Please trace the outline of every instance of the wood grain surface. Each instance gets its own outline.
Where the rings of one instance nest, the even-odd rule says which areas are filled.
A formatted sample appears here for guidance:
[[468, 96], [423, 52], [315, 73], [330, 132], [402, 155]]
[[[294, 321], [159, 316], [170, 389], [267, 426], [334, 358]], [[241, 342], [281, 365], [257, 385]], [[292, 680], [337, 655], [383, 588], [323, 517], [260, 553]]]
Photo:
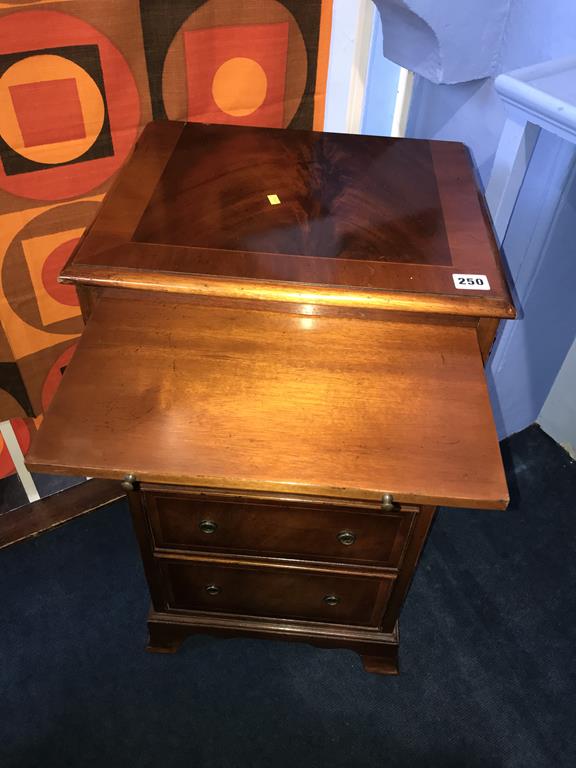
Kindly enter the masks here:
[[[178, 290], [193, 293], [210, 291], [213, 295], [259, 297], [253, 290], [264, 290], [282, 300], [302, 301], [307, 286], [322, 301], [364, 306], [393, 306], [395, 293], [408, 310], [514, 317], [514, 310], [502, 271], [494, 236], [475, 181], [469, 152], [459, 143], [245, 127], [163, 122], [150, 123], [62, 275], [65, 281], [101, 285], [111, 280], [120, 285], [150, 290], [158, 276], [158, 291], [178, 283]], [[454, 285], [453, 273], [484, 274], [489, 282], [490, 290], [460, 290]], [[279, 203], [272, 205], [268, 195], [276, 195]]]
[[315, 317], [174, 302], [167, 297], [144, 300], [101, 298], [92, 315], [79, 346], [28, 455], [28, 466], [36, 470], [116, 478], [132, 472], [142, 481], [231, 489], [250, 489], [322, 495], [338, 498], [377, 499], [386, 491], [405, 502], [496, 508], [506, 507], [507, 490], [474, 327], [375, 321], [334, 317]]
[[50, 530], [74, 518], [85, 514], [124, 497], [124, 493], [116, 480], [92, 479], [29, 504], [24, 508], [20, 507], [0, 515], [0, 549], [26, 539], [31, 538]]
[[[164, 578], [166, 609], [191, 610], [221, 613], [309, 620], [366, 626], [378, 626], [394, 583], [393, 576], [347, 576], [337, 573], [323, 574], [313, 571], [286, 569], [269, 570], [264, 566], [242, 568], [187, 561], [163, 560], [160, 565]], [[335, 597], [331, 605], [325, 598]]]
[[[418, 507], [403, 507], [386, 514], [378, 507], [344, 506], [303, 503], [296, 498], [277, 499], [215, 494], [205, 491], [196, 495], [163, 489], [144, 493], [146, 512], [156, 551], [197, 552], [208, 554], [229, 553], [272, 557], [365, 564], [393, 568], [399, 565]], [[343, 533], [351, 538], [342, 542]]]

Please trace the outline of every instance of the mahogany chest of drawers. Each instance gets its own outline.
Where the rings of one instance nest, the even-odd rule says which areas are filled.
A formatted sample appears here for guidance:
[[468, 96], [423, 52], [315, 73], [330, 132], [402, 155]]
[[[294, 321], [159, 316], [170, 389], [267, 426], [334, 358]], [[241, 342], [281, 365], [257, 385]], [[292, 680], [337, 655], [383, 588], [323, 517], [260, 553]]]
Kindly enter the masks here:
[[149, 650], [173, 651], [194, 632], [290, 639], [357, 650], [370, 672], [397, 672], [398, 616], [438, 503], [460, 507], [505, 508], [507, 492], [482, 369], [500, 318], [515, 316], [490, 228], [465, 149], [459, 144], [167, 122], [150, 124], [61, 277], [77, 286], [86, 322], [84, 334], [28, 456], [28, 466], [37, 470], [119, 479], [127, 491], [152, 601]]

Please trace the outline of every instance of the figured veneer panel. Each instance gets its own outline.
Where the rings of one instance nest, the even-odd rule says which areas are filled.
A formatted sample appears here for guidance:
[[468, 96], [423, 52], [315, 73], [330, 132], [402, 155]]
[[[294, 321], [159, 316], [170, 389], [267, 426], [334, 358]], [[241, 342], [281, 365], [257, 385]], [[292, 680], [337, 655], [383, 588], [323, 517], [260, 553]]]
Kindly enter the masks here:
[[167, 561], [161, 566], [169, 596], [169, 608], [208, 611], [267, 617], [281, 617], [287, 619], [303, 619], [369, 626], [378, 624], [394, 581], [393, 577], [355, 577], [290, 570], [268, 570], [264, 568], [245, 568]]
[[[132, 238], [136, 242], [276, 254], [391, 262], [450, 265], [451, 261], [429, 142], [390, 139], [350, 142], [350, 138], [333, 134], [244, 130], [227, 131], [215, 126], [186, 126]], [[276, 192], [280, 203], [272, 206], [267, 195]]]
[[264, 552], [269, 556], [309, 558], [341, 562], [372, 563], [387, 567], [398, 567], [417, 507], [400, 510], [385, 514], [380, 508], [363, 506], [345, 507], [328, 504], [320, 505], [292, 498], [278, 501], [260, 499], [219, 497], [209, 493], [196, 497], [163, 490], [145, 493], [148, 515], [156, 546], [160, 548], [206, 552], [230, 552], [250, 554], [260, 554]]

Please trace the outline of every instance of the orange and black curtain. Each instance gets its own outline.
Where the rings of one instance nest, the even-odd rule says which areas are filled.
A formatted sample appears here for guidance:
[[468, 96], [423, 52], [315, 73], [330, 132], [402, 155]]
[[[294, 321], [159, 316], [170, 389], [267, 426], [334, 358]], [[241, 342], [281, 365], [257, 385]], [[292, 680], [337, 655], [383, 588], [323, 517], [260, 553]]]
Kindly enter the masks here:
[[[0, 321], [0, 420], [10, 419], [24, 451], [58, 385], [82, 326], [74, 290], [56, 282], [60, 270], [95, 212], [114, 175], [129, 154], [144, 124], [154, 118], [267, 126], [322, 129], [331, 23], [331, 0], [36, 0], [0, 1]], [[0, 478], [14, 471], [5, 446], [0, 445]]]

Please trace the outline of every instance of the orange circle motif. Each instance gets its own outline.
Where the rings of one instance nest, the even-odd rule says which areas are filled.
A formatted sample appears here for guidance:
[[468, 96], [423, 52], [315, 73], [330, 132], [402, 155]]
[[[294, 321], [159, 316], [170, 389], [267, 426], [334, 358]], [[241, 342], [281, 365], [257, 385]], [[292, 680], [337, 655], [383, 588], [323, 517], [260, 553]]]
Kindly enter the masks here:
[[234, 57], [224, 62], [215, 73], [212, 84], [212, 96], [217, 106], [225, 113], [237, 117], [241, 117], [249, 115], [256, 111], [263, 103], [266, 97], [268, 83], [266, 73], [260, 64], [252, 59], [244, 57]]

